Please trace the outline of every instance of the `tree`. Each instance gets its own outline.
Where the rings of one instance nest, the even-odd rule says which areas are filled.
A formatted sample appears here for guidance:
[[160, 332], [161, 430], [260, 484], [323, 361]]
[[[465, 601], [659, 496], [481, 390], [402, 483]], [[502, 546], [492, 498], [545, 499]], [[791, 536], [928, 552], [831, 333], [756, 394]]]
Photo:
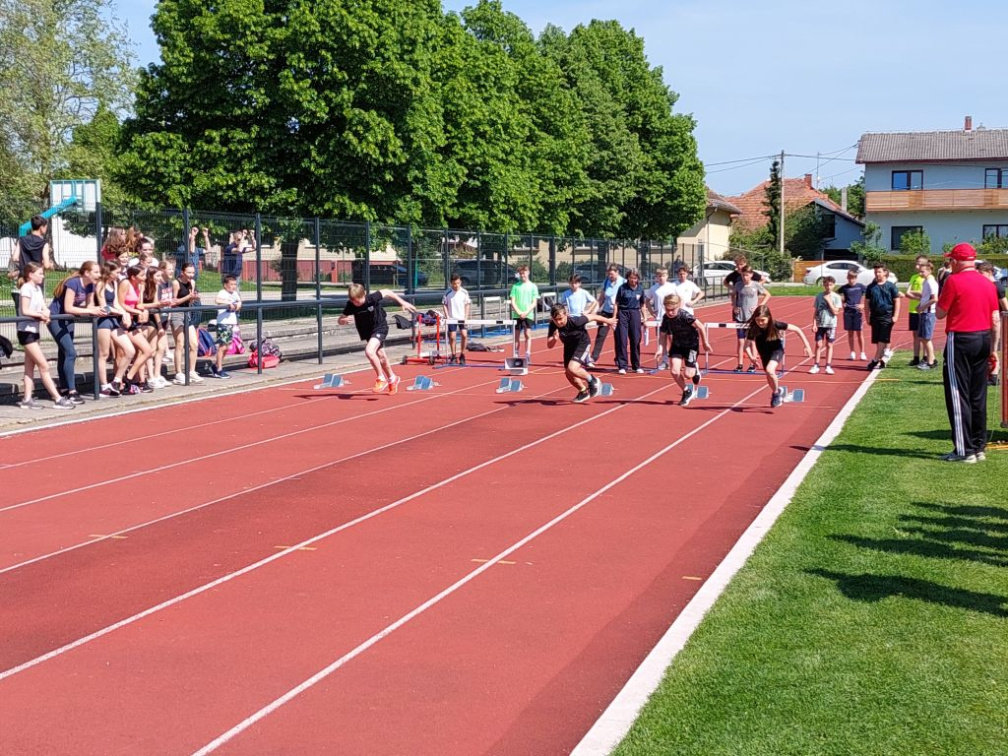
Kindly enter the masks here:
[[921, 229], [902, 234], [899, 245], [900, 254], [917, 256], [922, 255], [931, 256], [931, 241], [926, 232]]
[[827, 225], [825, 219], [813, 203], [790, 214], [788, 218], [785, 230], [786, 239], [785, 244], [787, 250], [792, 254], [802, 259], [808, 260], [821, 259], [826, 242]]
[[856, 241], [851, 243], [851, 252], [865, 265], [881, 261], [887, 253], [886, 248], [881, 245], [882, 232], [880, 227], [876, 224], [869, 222], [865, 227], [863, 234], [863, 241]]
[[[865, 192], [864, 176], [861, 176], [858, 181], [847, 186], [847, 212], [856, 217], [863, 218], [864, 214]], [[822, 190], [832, 201], [838, 205], [842, 205], [842, 189], [832, 186]]]
[[118, 119], [131, 107], [134, 80], [132, 47], [123, 24], [115, 17], [113, 0], [0, 0], [0, 139], [0, 165], [4, 172], [4, 200], [42, 205], [48, 200], [48, 180], [63, 174], [70, 166], [74, 132], [107, 113]]
[[774, 160], [771, 167], [769, 181], [765, 189], [764, 210], [762, 214], [768, 218], [767, 228], [771, 238], [777, 240], [780, 236], [781, 201], [782, 185], [779, 160]]

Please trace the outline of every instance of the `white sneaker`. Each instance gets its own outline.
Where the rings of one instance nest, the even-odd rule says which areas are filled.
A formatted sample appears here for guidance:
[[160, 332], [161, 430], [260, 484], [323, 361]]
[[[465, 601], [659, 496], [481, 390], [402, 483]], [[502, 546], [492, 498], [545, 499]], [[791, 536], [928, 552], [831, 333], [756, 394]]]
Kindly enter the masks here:
[[175, 375], [172, 381], [173, 385], [184, 386], [185, 384], [185, 377], [183, 373], [179, 372], [175, 374]]
[[201, 383], [205, 380], [195, 371], [190, 371], [190, 383]]
[[835, 373], [834, 369], [829, 365], [827, 365], [824, 370], [825, 374], [830, 375], [834, 375]]
[[[857, 358], [856, 357], [856, 353], [852, 351], [850, 354], [849, 359], [854, 362]], [[861, 358], [864, 359], [864, 357]]]
[[625, 368], [621, 368], [618, 370], [618, 374], [621, 375], [626, 375], [626, 371], [627, 372]]
[[893, 354], [892, 349], [888, 348], [883, 351], [883, 361], [888, 362], [891, 358]]
[[865, 361], [867, 361], [867, 357], [865, 353], [861, 351], [860, 356], [860, 360]]
[[810, 368], [809, 373], [812, 374], [817, 374], [820, 370], [820, 366], [817, 364], [815, 364]]

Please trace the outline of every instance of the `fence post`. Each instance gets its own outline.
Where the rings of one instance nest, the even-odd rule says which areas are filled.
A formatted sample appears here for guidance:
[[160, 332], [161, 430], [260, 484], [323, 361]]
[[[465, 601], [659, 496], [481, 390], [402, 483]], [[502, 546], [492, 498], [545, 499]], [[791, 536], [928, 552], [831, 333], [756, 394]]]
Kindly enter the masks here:
[[103, 212], [102, 203], [96, 203], [95, 218], [96, 253], [96, 260], [101, 264], [101, 251], [103, 244]]
[[363, 283], [366, 291], [370, 293], [371, 289], [370, 282], [370, 263], [371, 241], [371, 226], [370, 221], [365, 221], [365, 244], [364, 267], [364, 279]]
[[[257, 301], [261, 302], [262, 298], [262, 272], [261, 268], [262, 262], [262, 234], [261, 215], [257, 212], [255, 216], [256, 254], [256, 295]], [[259, 317], [261, 323], [261, 313]]]
[[555, 287], [557, 285], [556, 272], [556, 254], [557, 248], [555, 235], [550, 237], [549, 256], [549, 281], [550, 285]]
[[317, 320], [317, 337], [318, 353], [317, 358], [320, 365], [323, 363], [323, 345], [322, 322], [321, 288], [320, 251], [320, 220], [317, 215], [314, 219], [315, 253], [315, 268]]
[[262, 310], [262, 302], [258, 301], [256, 307], [257, 329], [257, 334], [256, 345], [258, 354], [257, 355], [257, 375], [261, 376], [263, 368], [263, 355], [261, 347], [262, 343], [262, 329], [263, 325]]
[[92, 368], [93, 372], [93, 397], [96, 401], [100, 399], [100, 392], [99, 365], [100, 359], [96, 323], [96, 319], [92, 319], [91, 325], [92, 358], [93, 364]]
[[406, 231], [407, 231], [406, 248], [407, 257], [406, 262], [406, 269], [408, 281], [407, 286], [407, 295], [415, 294], [416, 286], [416, 279], [415, 264], [412, 241], [412, 225], [408, 225]]

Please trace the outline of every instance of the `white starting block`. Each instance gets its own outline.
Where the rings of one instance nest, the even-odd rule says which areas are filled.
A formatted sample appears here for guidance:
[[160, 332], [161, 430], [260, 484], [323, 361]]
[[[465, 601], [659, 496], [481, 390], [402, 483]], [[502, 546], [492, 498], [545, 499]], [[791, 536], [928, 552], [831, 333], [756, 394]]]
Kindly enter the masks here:
[[611, 383], [602, 383], [599, 395], [602, 396], [613, 396], [615, 389]]
[[332, 374], [328, 373], [323, 376], [322, 383], [314, 386], [315, 390], [338, 388], [345, 386], [350, 385], [349, 381], [345, 380], [343, 376], [338, 374]]
[[504, 370], [510, 375], [528, 375], [528, 362], [527, 358], [519, 357], [506, 358], [504, 360]]
[[804, 389], [796, 389], [792, 391], [789, 391], [787, 386], [780, 385], [779, 388], [781, 392], [783, 403], [804, 403], [805, 393]]
[[701, 384], [702, 385], [694, 387], [693, 396], [695, 399], [702, 400], [708, 399], [710, 395], [709, 386]]
[[441, 385], [435, 382], [434, 382], [432, 378], [420, 375], [416, 376], [413, 384], [407, 387], [407, 391], [426, 391]]
[[508, 378], [506, 377], [501, 379], [500, 383], [495, 392], [499, 394], [506, 393], [513, 393], [522, 391], [524, 387], [521, 381], [513, 378]]

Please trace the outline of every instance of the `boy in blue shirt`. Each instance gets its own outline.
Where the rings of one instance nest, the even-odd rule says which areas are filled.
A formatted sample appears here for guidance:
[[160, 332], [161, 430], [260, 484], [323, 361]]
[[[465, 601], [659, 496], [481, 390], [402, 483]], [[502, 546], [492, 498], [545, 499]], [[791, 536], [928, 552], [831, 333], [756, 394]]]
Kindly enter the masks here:
[[[863, 323], [865, 286], [857, 282], [857, 271], [849, 270], [847, 274], [847, 283], [838, 288], [838, 294], [843, 298], [843, 320], [844, 328], [847, 334], [850, 351], [850, 361], [856, 360], [859, 353], [861, 360], [868, 360], [864, 350]], [[854, 350], [857, 343], [858, 350]]]

